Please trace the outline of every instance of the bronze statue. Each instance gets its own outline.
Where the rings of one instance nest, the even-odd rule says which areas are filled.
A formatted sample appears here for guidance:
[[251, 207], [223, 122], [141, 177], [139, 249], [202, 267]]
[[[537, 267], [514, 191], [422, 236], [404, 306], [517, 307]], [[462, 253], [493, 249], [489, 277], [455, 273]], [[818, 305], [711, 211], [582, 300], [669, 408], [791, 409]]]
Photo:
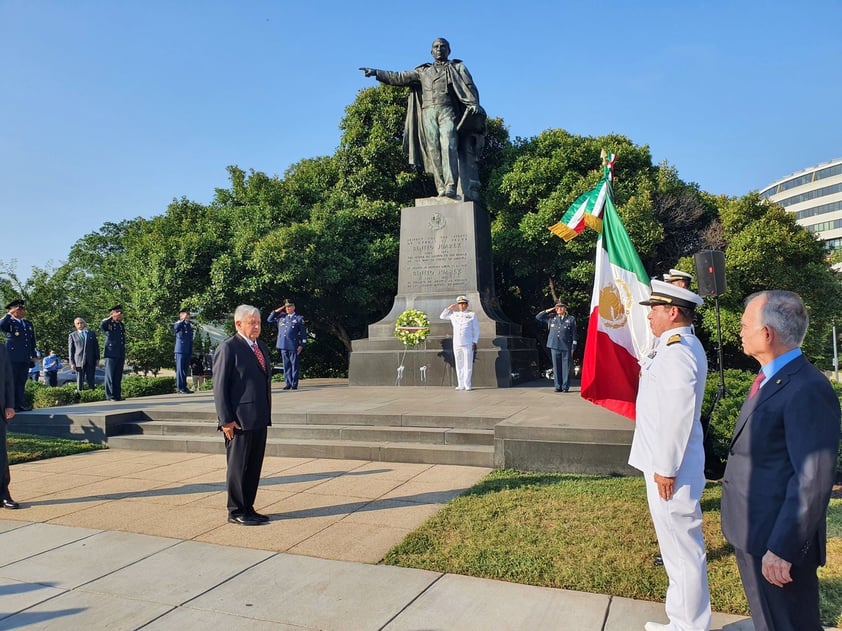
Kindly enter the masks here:
[[367, 77], [373, 76], [382, 83], [410, 87], [404, 137], [404, 148], [408, 154], [410, 164], [423, 166], [425, 171], [433, 175], [439, 196], [453, 199], [478, 200], [479, 184], [477, 161], [484, 144], [486, 113], [480, 105], [478, 91], [469, 72], [460, 59], [449, 60], [450, 46], [445, 38], [437, 38], [432, 45], [433, 63], [422, 64], [413, 70], [397, 72], [361, 67]]

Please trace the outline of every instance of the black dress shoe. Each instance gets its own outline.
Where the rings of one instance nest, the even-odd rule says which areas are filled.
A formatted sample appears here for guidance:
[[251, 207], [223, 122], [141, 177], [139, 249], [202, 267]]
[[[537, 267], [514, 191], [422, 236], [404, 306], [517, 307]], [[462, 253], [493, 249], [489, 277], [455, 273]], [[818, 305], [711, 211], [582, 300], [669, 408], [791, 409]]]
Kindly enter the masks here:
[[555, 392], [562, 392], [562, 388], [555, 388]]
[[179, 390], [178, 392], [182, 394], [191, 394], [195, 391], [191, 390], [187, 389], [188, 390]]
[[7, 498], [2, 500], [2, 504], [4, 508], [11, 509], [17, 509], [21, 506], [16, 502], [10, 498]]
[[295, 385], [290, 389], [295, 390], [299, 389], [298, 388], [298, 387], [299, 386]]
[[283, 390], [288, 390], [292, 388], [289, 386], [284, 386]]
[[27, 412], [32, 410], [32, 406], [21, 406], [14, 409], [19, 412]]
[[265, 522], [271, 521], [270, 520], [269, 516], [265, 515], [255, 512], [254, 512], [249, 515], [252, 519], [253, 518], [262, 523], [267, 523]]
[[230, 523], [234, 523], [246, 526], [252, 526], [260, 524], [264, 522], [251, 515], [241, 515], [233, 516], [229, 515], [228, 522]]

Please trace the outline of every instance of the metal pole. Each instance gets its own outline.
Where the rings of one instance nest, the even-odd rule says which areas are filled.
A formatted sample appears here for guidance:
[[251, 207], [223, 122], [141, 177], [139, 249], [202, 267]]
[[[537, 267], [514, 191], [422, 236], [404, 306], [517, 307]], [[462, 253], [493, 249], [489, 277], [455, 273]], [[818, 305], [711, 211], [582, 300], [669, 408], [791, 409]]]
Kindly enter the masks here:
[[837, 335], [836, 330], [835, 321], [833, 321], [832, 329], [833, 341], [833, 362], [835, 374], [835, 379], [838, 384], [839, 382], [839, 365], [837, 347]]
[[718, 297], [718, 295], [715, 296], [716, 319], [717, 325], [718, 347], [718, 364], [720, 381], [719, 386], [719, 399], [725, 394], [724, 370], [723, 357], [722, 336], [721, 331], [720, 308]]

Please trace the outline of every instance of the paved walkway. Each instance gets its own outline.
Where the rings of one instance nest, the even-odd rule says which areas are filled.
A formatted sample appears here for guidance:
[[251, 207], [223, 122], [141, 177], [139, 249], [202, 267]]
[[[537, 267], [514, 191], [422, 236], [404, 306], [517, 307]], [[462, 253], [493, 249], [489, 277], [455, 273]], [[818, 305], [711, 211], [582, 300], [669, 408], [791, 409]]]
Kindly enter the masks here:
[[[266, 526], [242, 527], [225, 522], [225, 455], [108, 450], [12, 466], [12, 490], [22, 509], [0, 511], [0, 629], [225, 629], [422, 630], [637, 631], [648, 620], [666, 621], [661, 604], [419, 570], [377, 565], [385, 553], [449, 501], [483, 477], [488, 468], [301, 458], [266, 458], [256, 510], [273, 518]], [[750, 631], [753, 625], [745, 618], [716, 614], [714, 629]], [[201, 397], [172, 397], [186, 405], [196, 405]], [[515, 399], [524, 393], [510, 389]]]

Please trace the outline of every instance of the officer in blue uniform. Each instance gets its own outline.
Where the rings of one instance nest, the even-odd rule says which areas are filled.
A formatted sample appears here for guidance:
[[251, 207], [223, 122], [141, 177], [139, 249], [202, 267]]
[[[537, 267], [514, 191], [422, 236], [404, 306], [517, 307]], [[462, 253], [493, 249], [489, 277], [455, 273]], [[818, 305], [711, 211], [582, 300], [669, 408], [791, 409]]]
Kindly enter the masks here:
[[284, 390], [297, 389], [299, 380], [299, 356], [306, 344], [307, 332], [304, 322], [303, 317], [295, 313], [295, 303], [287, 298], [283, 304], [270, 313], [267, 319], [269, 324], [277, 322], [278, 330], [276, 348], [280, 350], [282, 356], [285, 380]]
[[548, 324], [549, 331], [546, 345], [552, 357], [555, 392], [569, 392], [569, 376], [572, 353], [576, 348], [577, 342], [576, 319], [567, 313], [567, 306], [562, 302], [556, 302], [553, 308], [540, 311], [536, 316], [536, 320]]
[[175, 346], [176, 382], [178, 392], [188, 394], [194, 392], [187, 387], [187, 376], [190, 371], [190, 365], [192, 354], [194, 333], [192, 325], [190, 321], [190, 313], [188, 309], [184, 308], [179, 312], [179, 320], [172, 326], [176, 337]]
[[31, 322], [24, 318], [25, 304], [23, 300], [18, 299], [6, 305], [7, 313], [0, 321], [0, 329], [5, 335], [7, 353], [11, 364], [14, 383], [14, 411], [28, 411], [32, 408], [26, 404], [25, 393], [25, 386], [30, 369], [37, 359], [36, 342], [34, 328]]
[[121, 394], [121, 385], [125, 360], [125, 329], [122, 322], [123, 314], [122, 305], [115, 305], [110, 310], [110, 315], [101, 322], [101, 329], [104, 334], [105, 381], [106, 399], [117, 401], [123, 400]]

